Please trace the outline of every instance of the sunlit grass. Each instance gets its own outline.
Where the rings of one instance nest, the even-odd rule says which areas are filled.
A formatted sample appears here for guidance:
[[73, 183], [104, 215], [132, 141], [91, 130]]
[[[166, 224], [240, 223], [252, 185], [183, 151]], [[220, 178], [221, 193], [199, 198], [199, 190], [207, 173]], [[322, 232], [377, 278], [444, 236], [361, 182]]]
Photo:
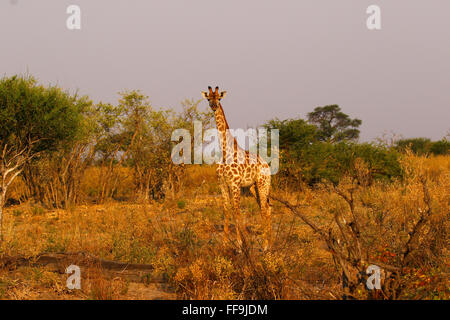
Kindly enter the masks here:
[[[155, 273], [166, 277], [179, 298], [202, 299], [338, 299], [340, 274], [335, 269], [331, 255], [324, 244], [308, 227], [277, 203], [272, 203], [274, 246], [272, 250], [265, 253], [261, 251], [261, 214], [254, 198], [245, 195], [241, 198], [242, 213], [248, 226], [249, 256], [237, 253], [232, 239], [224, 238], [222, 205], [213, 166], [193, 166], [188, 168], [182, 191], [175, 198], [146, 203], [112, 202], [101, 205], [86, 204], [67, 210], [48, 210], [31, 202], [7, 207], [3, 224], [4, 239], [0, 246], [0, 256], [22, 255], [28, 257], [44, 252], [87, 252], [104, 259], [126, 262], [151, 264], [155, 266]], [[394, 253], [399, 245], [399, 240], [411, 222], [424, 207], [422, 189], [417, 179], [418, 173], [426, 175], [433, 205], [433, 221], [437, 223], [450, 213], [450, 157], [433, 157], [429, 158], [409, 156], [403, 160], [403, 166], [408, 175], [405, 181], [397, 181], [389, 184], [378, 182], [359, 190], [356, 195], [361, 203], [367, 204], [370, 210], [358, 203], [357, 207], [368, 222], [367, 239], [375, 246], [388, 246]], [[54, 293], [65, 294], [63, 278], [43, 269], [30, 268], [12, 276], [5, 271], [0, 271], [0, 298], [14, 299], [32, 298], [38, 288], [50, 288]], [[306, 189], [303, 193], [278, 192], [285, 198], [304, 204], [306, 215], [324, 227], [330, 224], [335, 211], [347, 215], [345, 202], [324, 187]], [[78, 299], [112, 299], [126, 296], [128, 284], [117, 280], [113, 285], [97, 270], [88, 290]], [[95, 197], [95, 182], [100, 170], [92, 167], [83, 181], [83, 193]], [[449, 298], [445, 292], [432, 292], [424, 298]], [[17, 196], [24, 184], [18, 180], [13, 188], [12, 195]], [[125, 180], [118, 192], [126, 196], [129, 181]], [[393, 232], [380, 236], [378, 228], [382, 225]], [[341, 182], [341, 188], [346, 188], [346, 179]], [[442, 273], [450, 266], [442, 266]], [[448, 231], [448, 220], [444, 223]], [[444, 253], [448, 256], [448, 247]]]

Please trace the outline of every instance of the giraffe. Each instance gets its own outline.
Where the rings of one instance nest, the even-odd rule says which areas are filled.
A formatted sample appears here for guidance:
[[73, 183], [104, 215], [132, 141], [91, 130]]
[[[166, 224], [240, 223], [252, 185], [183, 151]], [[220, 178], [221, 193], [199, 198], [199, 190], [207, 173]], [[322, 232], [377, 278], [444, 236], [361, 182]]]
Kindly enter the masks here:
[[250, 187], [250, 191], [257, 201], [261, 211], [263, 220], [264, 238], [263, 248], [265, 252], [271, 245], [271, 209], [269, 203], [269, 197], [271, 177], [269, 166], [265, 160], [258, 156], [240, 148], [236, 140], [229, 131], [229, 127], [220, 100], [226, 96], [226, 91], [219, 92], [219, 87], [216, 87], [214, 92], [211, 87], [208, 87], [209, 92], [202, 92], [202, 96], [208, 100], [210, 106], [213, 111], [219, 136], [219, 142], [222, 152], [222, 160], [217, 165], [216, 171], [219, 181], [223, 201], [224, 215], [224, 232], [227, 237], [229, 234], [230, 211], [232, 211], [235, 223], [237, 236], [237, 241], [240, 249], [245, 239], [245, 229], [240, 212], [240, 200], [241, 188], [246, 187]]

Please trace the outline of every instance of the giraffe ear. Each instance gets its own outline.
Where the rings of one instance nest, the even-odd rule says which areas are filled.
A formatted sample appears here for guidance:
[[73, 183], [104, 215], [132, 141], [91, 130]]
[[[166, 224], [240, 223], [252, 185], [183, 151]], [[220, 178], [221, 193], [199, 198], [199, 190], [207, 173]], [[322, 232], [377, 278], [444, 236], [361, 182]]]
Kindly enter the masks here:
[[206, 92], [202, 91], [202, 97], [206, 99], [208, 99], [208, 94]]
[[227, 92], [226, 91], [222, 91], [220, 94], [220, 97], [221, 99], [225, 97]]

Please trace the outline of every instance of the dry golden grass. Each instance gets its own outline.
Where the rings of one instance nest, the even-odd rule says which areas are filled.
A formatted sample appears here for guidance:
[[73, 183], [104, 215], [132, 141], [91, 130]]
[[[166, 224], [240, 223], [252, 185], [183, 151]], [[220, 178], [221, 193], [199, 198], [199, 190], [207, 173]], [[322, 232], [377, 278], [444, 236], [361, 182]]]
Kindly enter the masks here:
[[[243, 254], [237, 253], [232, 239], [225, 239], [223, 233], [223, 210], [214, 168], [205, 166], [191, 166], [183, 183], [182, 192], [174, 199], [141, 204], [125, 202], [112, 202], [102, 205], [83, 205], [67, 210], [47, 210], [31, 202], [7, 208], [3, 225], [4, 241], [0, 243], [0, 256], [22, 255], [31, 257], [43, 252], [88, 252], [103, 259], [155, 265], [154, 276], [166, 276], [176, 297], [192, 299], [339, 299], [341, 294], [340, 275], [324, 242], [307, 226], [278, 203], [272, 202], [274, 246], [269, 252], [261, 252], [261, 215], [255, 200], [249, 196], [242, 196], [242, 210], [248, 229], [249, 253]], [[404, 158], [403, 167], [408, 176], [404, 182], [380, 183], [358, 188], [355, 194], [357, 209], [367, 226], [366, 240], [373, 243], [373, 254], [382, 254], [387, 247], [393, 255], [383, 257], [384, 261], [394, 263], [408, 229], [426, 207], [419, 178], [426, 176], [433, 209], [432, 223], [441, 226], [448, 235], [450, 204], [450, 157], [417, 157], [409, 155]], [[53, 298], [68, 299], [120, 299], [146, 297], [129, 291], [132, 284], [120, 279], [107, 279], [99, 269], [88, 270], [82, 281], [84, 285], [82, 292], [70, 291], [65, 288], [66, 275], [55, 274], [42, 268], [22, 268], [14, 271], [0, 270], [0, 298], [11, 299]], [[304, 206], [304, 213], [322, 227], [330, 226], [337, 211], [345, 218], [348, 213], [345, 201], [325, 185], [313, 189], [308, 187], [301, 193], [277, 192], [283, 197]], [[415, 278], [411, 282], [411, 298], [416, 298], [415, 292], [422, 290], [424, 299], [450, 298], [446, 282], [436, 279], [425, 284], [414, 284]], [[84, 178], [82, 189], [87, 196], [95, 196], [100, 169], [90, 168]], [[430, 267], [435, 273], [448, 274], [448, 239], [444, 238], [443, 265]], [[123, 167], [121, 183], [118, 189], [124, 198], [128, 195], [131, 183]], [[18, 196], [23, 183], [18, 179], [10, 196]], [[351, 187], [352, 181], [344, 179], [338, 187], [345, 192]], [[431, 253], [424, 248], [417, 253], [424, 256]], [[433, 245], [430, 240], [425, 237], [424, 244]]]

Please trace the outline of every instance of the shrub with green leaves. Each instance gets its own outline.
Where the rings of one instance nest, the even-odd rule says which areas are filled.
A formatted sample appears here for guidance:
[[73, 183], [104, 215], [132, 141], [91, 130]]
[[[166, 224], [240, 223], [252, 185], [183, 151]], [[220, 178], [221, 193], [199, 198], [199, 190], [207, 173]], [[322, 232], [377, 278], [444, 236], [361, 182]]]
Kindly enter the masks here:
[[438, 141], [433, 142], [430, 148], [430, 152], [435, 155], [449, 155], [450, 153], [450, 141], [446, 140], [447, 139], [443, 139]]
[[322, 141], [320, 129], [302, 119], [291, 119], [282, 121], [275, 118], [267, 123], [265, 127], [279, 129], [280, 145], [280, 171], [274, 180], [284, 184], [288, 184], [292, 187], [298, 186], [302, 183], [314, 184], [324, 180], [337, 183], [343, 175], [353, 174], [355, 161], [360, 158], [368, 165], [370, 182], [374, 179], [389, 179], [402, 175], [398, 159], [399, 153], [395, 150], [368, 143], [358, 143], [351, 140], [343, 140], [339, 142]]
[[450, 147], [450, 143], [448, 140], [444, 139], [437, 141], [432, 141], [428, 138], [418, 137], [420, 138], [416, 138], [402, 139], [398, 140], [395, 145], [397, 150], [404, 152], [409, 149], [414, 153], [418, 155], [445, 155], [449, 154]]

